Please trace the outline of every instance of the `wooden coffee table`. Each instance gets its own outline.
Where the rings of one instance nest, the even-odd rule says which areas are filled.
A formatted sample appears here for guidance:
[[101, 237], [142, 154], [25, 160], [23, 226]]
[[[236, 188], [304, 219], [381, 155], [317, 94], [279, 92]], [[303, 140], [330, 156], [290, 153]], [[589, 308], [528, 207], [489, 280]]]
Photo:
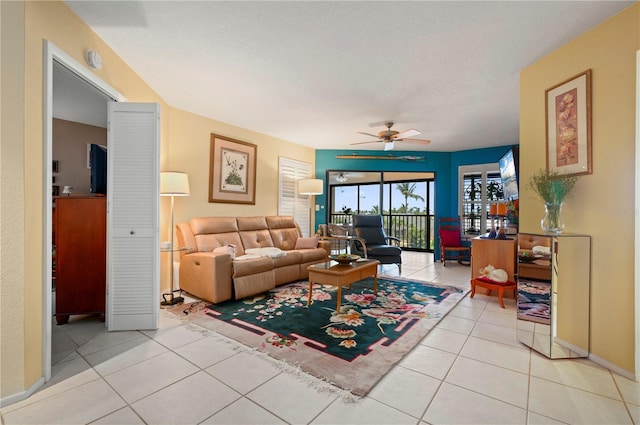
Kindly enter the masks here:
[[315, 264], [308, 266], [309, 276], [309, 293], [307, 307], [310, 305], [312, 297], [312, 288], [314, 283], [337, 286], [338, 290], [337, 299], [337, 311], [340, 310], [342, 291], [342, 286], [349, 285], [350, 288], [352, 283], [363, 279], [372, 276], [374, 280], [373, 289], [377, 295], [377, 269], [380, 261], [367, 259], [343, 265], [333, 261]]

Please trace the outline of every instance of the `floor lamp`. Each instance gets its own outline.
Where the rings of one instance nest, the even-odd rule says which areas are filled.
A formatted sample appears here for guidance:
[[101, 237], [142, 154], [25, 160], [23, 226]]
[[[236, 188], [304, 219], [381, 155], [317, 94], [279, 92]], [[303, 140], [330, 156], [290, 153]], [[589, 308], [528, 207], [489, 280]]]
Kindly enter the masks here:
[[[302, 179], [298, 181], [298, 193], [301, 195], [322, 195], [324, 182], [320, 179]], [[311, 217], [313, 213], [313, 207], [310, 212], [310, 223], [312, 223]], [[315, 204], [315, 198], [314, 201]]]
[[179, 172], [161, 172], [160, 191], [160, 196], [171, 196], [171, 228], [170, 226], [171, 242], [169, 248], [164, 250], [170, 252], [170, 295], [168, 300], [163, 293], [163, 300], [160, 305], [172, 305], [183, 302], [185, 298], [179, 297], [174, 297], [174, 253], [176, 249], [174, 246], [174, 198], [177, 196], [190, 196], [190, 191], [187, 173]]

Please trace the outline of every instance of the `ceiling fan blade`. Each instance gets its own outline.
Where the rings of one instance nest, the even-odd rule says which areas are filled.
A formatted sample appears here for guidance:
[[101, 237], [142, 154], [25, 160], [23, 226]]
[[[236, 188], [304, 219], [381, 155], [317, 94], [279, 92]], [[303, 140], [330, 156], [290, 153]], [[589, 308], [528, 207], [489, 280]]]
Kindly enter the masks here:
[[373, 141], [358, 142], [352, 143], [349, 145], [358, 145], [363, 144], [374, 143], [381, 142], [381, 140], [375, 140]]
[[406, 138], [401, 140], [395, 139], [395, 141], [413, 142], [419, 144], [430, 144], [431, 142], [431, 140], [421, 139], [412, 139]]
[[401, 139], [414, 136], [421, 134], [421, 132], [417, 130], [413, 129], [409, 129], [392, 136], [396, 139]]
[[357, 132], [360, 134], [369, 136], [373, 137], [378, 138], [378, 135], [370, 134], [372, 133], [362, 132]]
[[384, 126], [386, 127], [388, 123], [392, 123], [396, 120], [382, 120], [384, 121], [372, 122], [367, 125], [370, 127], [379, 127]]

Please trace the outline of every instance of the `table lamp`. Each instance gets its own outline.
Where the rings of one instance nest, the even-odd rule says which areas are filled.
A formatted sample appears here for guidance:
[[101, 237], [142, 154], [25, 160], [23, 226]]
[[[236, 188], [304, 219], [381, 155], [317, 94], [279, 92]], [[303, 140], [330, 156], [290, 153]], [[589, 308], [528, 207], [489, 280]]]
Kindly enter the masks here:
[[190, 191], [187, 173], [169, 171], [167, 172], [161, 172], [160, 189], [160, 196], [171, 196], [171, 225], [170, 229], [171, 239], [171, 244], [166, 250], [170, 252], [170, 288], [171, 292], [168, 300], [163, 293], [163, 300], [160, 305], [173, 305], [184, 301], [184, 297], [174, 297], [174, 214], [174, 198], [177, 196], [190, 196]]
[[306, 195], [319, 195], [323, 194], [323, 180], [319, 179], [302, 179], [298, 181], [299, 194]]
[[[323, 195], [323, 180], [319, 179], [302, 179], [298, 181], [298, 193], [301, 195]], [[311, 217], [312, 213], [310, 210], [309, 215], [310, 223], [312, 222]]]

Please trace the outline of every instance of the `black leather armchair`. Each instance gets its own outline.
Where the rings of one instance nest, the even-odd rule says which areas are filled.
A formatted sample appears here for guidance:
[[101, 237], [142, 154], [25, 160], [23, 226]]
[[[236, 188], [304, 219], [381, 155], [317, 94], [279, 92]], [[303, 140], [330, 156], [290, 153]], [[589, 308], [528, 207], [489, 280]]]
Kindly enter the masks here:
[[351, 240], [351, 252], [358, 255], [369, 258], [379, 260], [381, 264], [397, 264], [400, 271], [402, 262], [401, 255], [402, 251], [399, 245], [399, 239], [386, 235], [383, 228], [382, 216], [378, 215], [353, 215], [353, 230], [357, 239]]

